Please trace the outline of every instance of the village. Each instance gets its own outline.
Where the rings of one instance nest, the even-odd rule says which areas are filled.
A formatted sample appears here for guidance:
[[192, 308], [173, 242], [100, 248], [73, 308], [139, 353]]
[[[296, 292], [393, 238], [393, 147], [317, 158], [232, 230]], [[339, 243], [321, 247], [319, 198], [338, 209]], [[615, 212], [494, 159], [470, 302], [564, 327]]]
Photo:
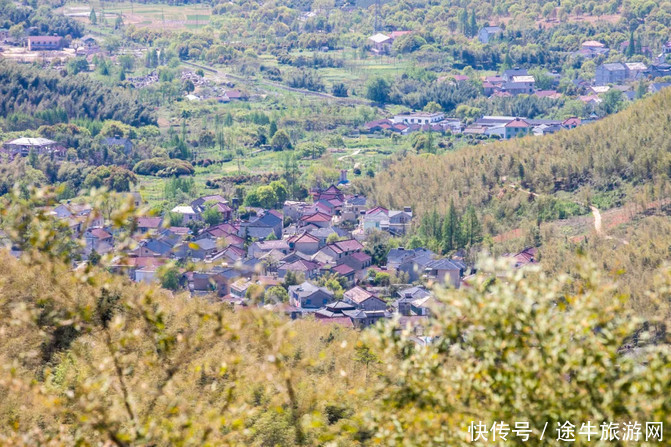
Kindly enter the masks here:
[[[361, 329], [368, 327], [383, 319], [399, 317], [401, 325], [416, 328], [418, 334], [436, 302], [432, 294], [435, 286], [453, 288], [466, 287], [475, 270], [459, 256], [443, 257], [423, 247], [410, 248], [396, 247], [389, 250], [383, 262], [375, 263], [370, 253], [370, 235], [382, 232], [394, 237], [408, 234], [413, 223], [412, 209], [392, 210], [368, 204], [366, 197], [347, 193], [347, 183], [310, 191], [311, 202], [286, 201], [281, 209], [243, 208], [217, 194], [204, 196], [172, 209], [169, 216], [140, 217], [134, 222], [133, 247], [125, 251], [118, 249], [119, 230], [112, 227], [106, 219], [86, 204], [65, 203], [48, 210], [48, 214], [67, 225], [73, 237], [85, 241], [77, 267], [97, 261], [106, 254], [111, 260], [107, 265], [111, 272], [125, 276], [136, 282], [167, 284], [165, 274], [174, 275], [172, 288], [238, 308], [261, 306], [294, 319], [312, 316], [319, 321]], [[516, 268], [534, 262], [535, 249], [507, 255]], [[137, 206], [143, 205], [140, 196], [137, 192], [133, 196]], [[216, 224], [206, 225], [213, 213], [217, 214]], [[22, 253], [10, 245], [12, 254], [17, 257]], [[178, 215], [181, 226], [171, 226]], [[199, 266], [191, 270], [185, 266]]]

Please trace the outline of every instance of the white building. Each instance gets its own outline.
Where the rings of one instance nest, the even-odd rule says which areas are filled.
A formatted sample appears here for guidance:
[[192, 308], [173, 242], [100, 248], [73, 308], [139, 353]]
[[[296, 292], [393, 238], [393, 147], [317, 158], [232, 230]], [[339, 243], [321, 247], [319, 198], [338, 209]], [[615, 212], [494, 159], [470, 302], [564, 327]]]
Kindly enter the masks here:
[[413, 113], [396, 115], [392, 118], [393, 123], [402, 123], [407, 125], [412, 124], [437, 124], [445, 119], [444, 113], [438, 112], [433, 113], [421, 112], [415, 112]]

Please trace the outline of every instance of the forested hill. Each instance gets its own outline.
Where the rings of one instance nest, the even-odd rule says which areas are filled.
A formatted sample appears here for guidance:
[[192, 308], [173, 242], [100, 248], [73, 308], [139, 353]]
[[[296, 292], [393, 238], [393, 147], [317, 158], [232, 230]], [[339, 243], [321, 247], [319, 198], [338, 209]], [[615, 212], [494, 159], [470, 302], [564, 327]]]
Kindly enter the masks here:
[[[528, 194], [510, 194], [513, 185], [531, 191], [569, 200], [594, 203], [603, 208], [609, 208], [629, 201], [634, 191], [646, 191], [650, 199], [665, 195], [671, 170], [671, 89], [667, 89], [649, 98], [638, 102], [622, 112], [592, 124], [544, 137], [531, 137], [471, 147], [441, 155], [424, 155], [401, 158], [362, 187], [381, 205], [394, 208], [412, 204], [416, 213], [421, 214], [434, 209], [444, 214], [452, 199], [458, 208], [471, 204], [482, 210], [491, 209], [499, 219], [513, 219], [520, 214], [519, 208], [530, 206], [520, 201], [520, 196], [527, 198]], [[516, 197], [516, 204], [506, 199]], [[547, 214], [550, 210], [535, 210]]]
[[111, 119], [121, 121], [134, 126], [155, 124], [156, 120], [154, 112], [141, 104], [135, 93], [121, 88], [107, 86], [85, 75], [69, 76], [61, 76], [58, 72], [14, 64], [7, 62], [0, 62], [0, 115], [10, 120], [12, 114], [27, 114], [32, 115], [39, 112], [64, 112], [68, 118]]

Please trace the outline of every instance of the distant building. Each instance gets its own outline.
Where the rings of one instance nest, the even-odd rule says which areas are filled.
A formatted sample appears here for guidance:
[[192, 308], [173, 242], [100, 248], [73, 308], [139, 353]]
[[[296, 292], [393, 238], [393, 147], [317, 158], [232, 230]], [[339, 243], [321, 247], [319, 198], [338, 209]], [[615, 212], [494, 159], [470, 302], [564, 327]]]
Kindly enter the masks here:
[[27, 40], [28, 42], [28, 51], [55, 51], [59, 50], [63, 48], [63, 38], [59, 36], [29, 36]]
[[393, 40], [391, 37], [381, 33], [378, 33], [368, 38], [368, 40], [372, 43], [372, 47], [371, 51], [375, 53], [382, 54], [386, 54], [390, 51]]
[[66, 154], [66, 150], [60, 143], [44, 138], [32, 138], [22, 137], [5, 143], [3, 146], [3, 151], [13, 158], [18, 155], [21, 156], [28, 156], [32, 151], [38, 155], [52, 155], [58, 158], [64, 158]]
[[303, 282], [302, 284], [288, 287], [289, 297], [291, 305], [302, 309], [317, 309], [325, 306], [333, 300], [334, 295], [331, 291], [324, 287], [319, 287], [307, 282]]
[[624, 82], [626, 78], [627, 70], [626, 66], [621, 63], [606, 63], [608, 64], [603, 64], [597, 67], [596, 72], [595, 84], [599, 86], [610, 84], [619, 84]]
[[503, 32], [502, 28], [498, 26], [488, 26], [480, 29], [478, 34], [478, 38], [480, 42], [486, 44], [492, 39], [499, 35]]
[[102, 142], [105, 145], [109, 147], [117, 147], [121, 148], [127, 154], [131, 152], [133, 147], [132, 143], [129, 139], [125, 138], [117, 137], [112, 138], [104, 138]]
[[535, 86], [535, 77], [528, 75], [513, 75], [510, 81], [506, 82], [503, 86], [503, 91], [507, 92], [513, 95], [524, 94], [532, 94], [534, 90]]
[[445, 114], [438, 112], [433, 113], [421, 112], [413, 112], [415, 113], [400, 114], [393, 117], [392, 121], [393, 123], [416, 124], [433, 124], [441, 122], [445, 119]]

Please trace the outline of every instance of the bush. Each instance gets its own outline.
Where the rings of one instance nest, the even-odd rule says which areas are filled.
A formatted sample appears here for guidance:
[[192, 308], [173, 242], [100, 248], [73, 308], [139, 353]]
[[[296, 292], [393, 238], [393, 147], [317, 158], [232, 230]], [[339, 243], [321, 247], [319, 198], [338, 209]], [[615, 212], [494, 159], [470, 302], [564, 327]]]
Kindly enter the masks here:
[[138, 174], [143, 175], [151, 175], [163, 177], [186, 175], [193, 175], [195, 170], [192, 164], [184, 160], [163, 158], [150, 158], [152, 159], [143, 160], [139, 162], [134, 166], [133, 171]]

